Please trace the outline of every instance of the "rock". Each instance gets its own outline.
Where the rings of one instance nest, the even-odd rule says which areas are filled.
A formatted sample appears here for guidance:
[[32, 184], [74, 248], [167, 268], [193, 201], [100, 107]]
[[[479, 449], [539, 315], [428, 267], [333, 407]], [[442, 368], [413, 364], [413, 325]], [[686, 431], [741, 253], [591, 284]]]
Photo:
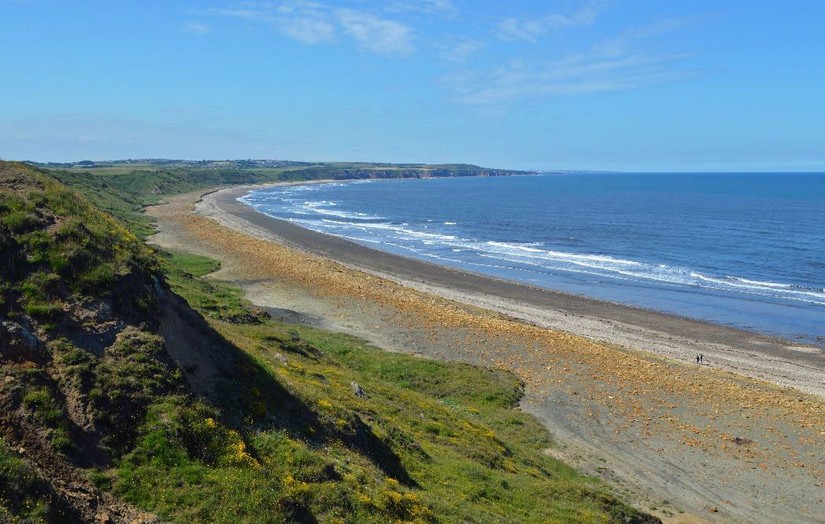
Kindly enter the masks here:
[[363, 389], [358, 383], [353, 381], [352, 383], [351, 381], [351, 387], [354, 394], [359, 397], [364, 398], [369, 398], [369, 397]]
[[0, 355], [14, 361], [27, 360], [40, 363], [45, 362], [47, 356], [43, 345], [36, 335], [22, 325], [13, 321], [5, 320], [0, 323]]
[[9, 335], [10, 339], [15, 339], [21, 342], [27, 349], [34, 350], [40, 346], [40, 343], [36, 336], [30, 331], [21, 325], [11, 321], [3, 321], [0, 325], [2, 330]]
[[110, 321], [113, 317], [113, 308], [111, 299], [104, 299], [102, 300], [86, 300], [73, 303], [70, 306], [70, 313], [74, 319], [80, 322], [91, 322], [98, 323]]

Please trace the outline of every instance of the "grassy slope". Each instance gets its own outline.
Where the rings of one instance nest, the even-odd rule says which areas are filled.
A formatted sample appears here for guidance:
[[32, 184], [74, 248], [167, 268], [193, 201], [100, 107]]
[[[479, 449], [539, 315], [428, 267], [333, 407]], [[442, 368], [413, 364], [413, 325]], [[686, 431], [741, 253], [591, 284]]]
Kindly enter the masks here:
[[[183, 390], [183, 385], [164, 355], [162, 340], [155, 335], [157, 320], [152, 313], [157, 307], [156, 287], [160, 281], [159, 264], [148, 248], [126, 228], [47, 175], [18, 164], [0, 163], [0, 334], [0, 435], [15, 449], [26, 449], [26, 457], [33, 457], [52, 498], [39, 498], [47, 506], [40, 513], [45, 515], [66, 514], [70, 520], [84, 520], [93, 507], [74, 507], [69, 493], [92, 487], [84, 474], [72, 467], [83, 463], [88, 471], [107, 466], [132, 444], [135, 430], [154, 396]], [[30, 484], [9, 483], [0, 497], [6, 519], [30, 517], [25, 501], [31, 494]]]
[[[183, 408], [177, 399], [156, 405], [142, 431], [137, 447], [121, 463], [114, 486], [126, 499], [173, 520], [227, 522], [238, 518], [255, 521], [263, 514], [297, 519], [307, 515], [326, 521], [367, 522], [392, 520], [430, 522], [607, 522], [640, 516], [611, 497], [601, 486], [541, 453], [551, 444], [548, 433], [531, 417], [512, 409], [522, 393], [520, 383], [508, 373], [459, 364], [443, 363], [382, 351], [350, 337], [267, 320], [238, 324], [248, 311], [241, 301], [214, 299], [235, 294], [224, 286], [193, 277], [188, 270], [199, 271], [209, 262], [189, 255], [169, 258], [167, 272], [173, 289], [208, 316], [212, 327], [251, 357], [267, 377], [281, 385], [298, 401], [285, 418], [280, 398], [268, 398], [265, 386], [253, 388], [245, 423], [229, 433], [212, 425], [217, 416], [205, 408]], [[206, 442], [206, 450], [219, 443], [207, 458], [188, 455], [186, 441]], [[353, 381], [361, 387], [366, 396], [354, 394]]]
[[[62, 460], [104, 500], [111, 495], [176, 522], [298, 521], [357, 522], [415, 521], [420, 522], [606, 522], [645, 519], [610, 495], [605, 488], [541, 453], [551, 444], [548, 433], [532, 418], [513, 409], [522, 391], [512, 374], [383, 352], [350, 337], [275, 322], [250, 309], [235, 290], [199, 277], [217, 266], [210, 260], [187, 254], [170, 255], [159, 261], [125, 229], [43, 174], [17, 165], [0, 163], [0, 239], [5, 257], [0, 320], [25, 327], [41, 341], [27, 350], [20, 337], [0, 339], [1, 429], [9, 445], [0, 444], [0, 515], [6, 520], [47, 520], [56, 515], [84, 515], [68, 495], [58, 493], [51, 500], [37, 494], [52, 493]], [[214, 392], [205, 396], [193, 395], [189, 382], [198, 369], [179, 368], [169, 357], [156, 312], [171, 300], [156, 294], [163, 280], [208, 321], [188, 318], [211, 346], [233, 356]], [[44, 478], [38, 478], [14, 449], [42, 447], [34, 459]], [[130, 212], [128, 200], [96, 188], [95, 202], [111, 198], [111, 208]], [[110, 304], [111, 313], [94, 319], [99, 304]], [[105, 324], [117, 333], [100, 333]]]

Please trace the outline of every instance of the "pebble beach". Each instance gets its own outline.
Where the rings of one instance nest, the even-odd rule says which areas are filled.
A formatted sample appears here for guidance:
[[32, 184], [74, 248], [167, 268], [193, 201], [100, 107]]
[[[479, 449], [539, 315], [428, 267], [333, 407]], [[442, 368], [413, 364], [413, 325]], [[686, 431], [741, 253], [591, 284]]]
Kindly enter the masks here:
[[[672, 522], [822, 522], [825, 509], [825, 355], [817, 348], [720, 326], [516, 284], [386, 254], [261, 215], [235, 200], [248, 189], [235, 187], [206, 194], [185, 194], [147, 211], [158, 219], [158, 232], [150, 241], [160, 247], [200, 253], [220, 260], [223, 268], [209, 277], [239, 285], [249, 300], [285, 320], [351, 333], [388, 350], [506, 369], [517, 375], [526, 386], [521, 408], [542, 420], [558, 444], [545, 451], [579, 469], [602, 478], [639, 507]], [[694, 360], [701, 353], [702, 365]]]

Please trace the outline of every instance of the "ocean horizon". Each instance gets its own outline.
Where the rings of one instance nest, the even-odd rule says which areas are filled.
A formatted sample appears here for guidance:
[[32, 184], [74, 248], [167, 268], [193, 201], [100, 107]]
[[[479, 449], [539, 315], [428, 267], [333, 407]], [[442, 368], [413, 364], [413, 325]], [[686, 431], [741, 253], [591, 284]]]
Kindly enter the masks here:
[[376, 249], [526, 284], [717, 323], [825, 348], [825, 196], [825, 173], [589, 173], [581, 172], [519, 176], [347, 181], [256, 189], [239, 199], [259, 212], [312, 230], [343, 237]]

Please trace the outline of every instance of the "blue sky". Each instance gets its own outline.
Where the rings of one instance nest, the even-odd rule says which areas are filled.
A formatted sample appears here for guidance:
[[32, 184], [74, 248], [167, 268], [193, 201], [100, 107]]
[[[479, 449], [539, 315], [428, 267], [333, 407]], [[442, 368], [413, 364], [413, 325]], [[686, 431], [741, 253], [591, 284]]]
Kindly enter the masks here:
[[135, 158], [259, 158], [409, 162], [466, 162], [501, 168], [700, 171], [825, 171], [825, 3], [817, 0], [663, 2], [651, 0], [538, 1], [430, 0], [270, 1], [140, 1], [0, 0], [0, 158], [45, 161]]

